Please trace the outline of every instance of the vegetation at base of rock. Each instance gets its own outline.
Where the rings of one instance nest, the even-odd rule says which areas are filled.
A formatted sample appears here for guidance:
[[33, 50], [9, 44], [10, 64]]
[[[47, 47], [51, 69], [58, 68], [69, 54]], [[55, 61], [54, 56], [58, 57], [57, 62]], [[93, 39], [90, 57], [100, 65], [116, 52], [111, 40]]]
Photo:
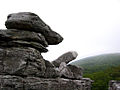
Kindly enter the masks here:
[[72, 63], [71, 64], [79, 66], [83, 68], [84, 69], [84, 73], [92, 73], [105, 70], [108, 68], [113, 67], [119, 66], [120, 64], [120, 53], [116, 53], [112, 54], [106, 54], [94, 56], [82, 59], [79, 60]]
[[118, 67], [114, 67], [101, 71], [87, 74], [84, 74], [84, 77], [91, 78], [93, 81], [94, 79], [94, 82], [92, 86], [92, 90], [108, 90], [108, 84], [110, 80], [120, 80], [120, 66], [116, 66]]

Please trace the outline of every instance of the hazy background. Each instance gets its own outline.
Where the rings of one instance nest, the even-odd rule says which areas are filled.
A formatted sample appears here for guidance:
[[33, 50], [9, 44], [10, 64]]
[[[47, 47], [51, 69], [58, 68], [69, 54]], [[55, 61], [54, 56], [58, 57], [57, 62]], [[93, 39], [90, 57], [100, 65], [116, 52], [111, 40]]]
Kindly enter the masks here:
[[12, 13], [21, 12], [33, 12], [39, 15], [52, 29], [60, 34], [64, 37], [64, 41], [58, 45], [48, 46], [49, 52], [43, 54], [44, 58], [51, 61], [55, 59], [62, 54], [68, 51], [77, 51], [79, 55], [77, 59], [78, 59], [93, 55], [107, 53], [115, 53], [120, 52], [120, 0], [1, 0], [0, 3], [0, 27], [1, 29], [5, 29], [4, 23], [8, 14]]

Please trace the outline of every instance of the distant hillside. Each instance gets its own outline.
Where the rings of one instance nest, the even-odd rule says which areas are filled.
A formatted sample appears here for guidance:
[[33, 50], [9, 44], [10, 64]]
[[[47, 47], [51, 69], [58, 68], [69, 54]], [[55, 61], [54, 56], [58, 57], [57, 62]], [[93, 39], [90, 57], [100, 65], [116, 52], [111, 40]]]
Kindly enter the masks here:
[[120, 53], [117, 53], [113, 54], [106, 54], [94, 56], [82, 59], [79, 60], [72, 63], [70, 64], [76, 65], [82, 67], [83, 67], [84, 71], [84, 73], [91, 73], [105, 70], [106, 69], [111, 67], [115, 67], [119, 65], [120, 65]]
[[94, 82], [92, 85], [92, 90], [108, 90], [108, 84], [110, 80], [116, 80], [120, 81], [120, 66], [116, 66], [118, 67], [112, 67], [102, 71], [92, 73], [88, 74], [85, 74], [84, 77], [90, 78], [95, 81]]

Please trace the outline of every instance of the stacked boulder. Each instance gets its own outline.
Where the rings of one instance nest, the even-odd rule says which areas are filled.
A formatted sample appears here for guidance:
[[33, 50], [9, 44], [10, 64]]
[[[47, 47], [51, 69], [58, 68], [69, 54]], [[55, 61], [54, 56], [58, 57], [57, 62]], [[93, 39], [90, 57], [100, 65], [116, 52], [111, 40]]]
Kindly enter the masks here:
[[77, 57], [77, 53], [74, 51], [68, 52], [60, 56], [59, 58], [52, 62], [50, 62], [46, 60], [42, 57], [41, 53], [46, 52], [48, 51], [46, 47], [50, 45], [55, 45], [60, 43], [63, 39], [61, 35], [54, 31], [46, 24], [42, 21], [39, 16], [33, 13], [29, 12], [19, 12], [21, 13], [17, 13], [9, 14], [5, 23], [7, 29], [5, 30], [0, 30], [0, 81], [0, 89], [15, 90], [65, 90], [90, 90], [91, 84], [91, 80], [89, 79], [82, 78], [82, 69], [78, 67], [72, 65], [68, 65], [69, 62], [73, 60]]

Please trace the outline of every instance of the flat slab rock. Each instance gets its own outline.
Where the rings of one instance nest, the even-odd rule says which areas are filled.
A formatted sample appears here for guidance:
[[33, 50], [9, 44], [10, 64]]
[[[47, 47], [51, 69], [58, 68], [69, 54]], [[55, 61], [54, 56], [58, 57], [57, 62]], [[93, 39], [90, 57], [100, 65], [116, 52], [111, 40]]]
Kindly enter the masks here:
[[29, 12], [21, 12], [19, 13], [13, 13], [8, 15], [7, 20], [5, 23], [6, 27], [6, 28], [11, 29], [13, 29], [26, 30], [35, 32], [40, 33], [44, 36], [49, 45], [55, 45], [60, 43], [60, 41], [61, 43], [63, 39], [61, 35], [51, 29], [48, 25], [44, 23], [42, 19], [37, 15], [33, 13]]
[[25, 78], [24, 76], [24, 78], [17, 76], [3, 75], [5, 76], [1, 75], [0, 76], [0, 89], [5, 90], [92, 90], [90, 89], [91, 87], [91, 80], [86, 78], [79, 80], [73, 80], [61, 78], [57, 78], [53, 79], [51, 78], [47, 79], [49, 78], [43, 79], [45, 78], [31, 77], [27, 77]]
[[67, 64], [71, 61], [75, 59], [76, 59], [76, 58], [78, 55], [79, 54], [75, 51], [71, 51], [67, 52], [58, 57], [56, 60], [52, 61], [53, 64], [57, 67], [59, 67], [62, 62], [65, 62]]
[[37, 50], [42, 53], [43, 52], [47, 52], [49, 50], [47, 49], [42, 45], [36, 42], [32, 42], [31, 40], [31, 42], [20, 40], [13, 40], [11, 41], [7, 41], [9, 42], [4, 41], [0, 41], [1, 45], [0, 43], [0, 47], [8, 48], [12, 47], [10, 48], [14, 47], [18, 47], [20, 48], [23, 47], [27, 47], [25, 48], [29, 47], [33, 48]]
[[21, 40], [31, 42], [36, 42], [41, 44], [46, 47], [48, 46], [47, 42], [44, 37], [43, 35], [33, 32], [23, 30], [23, 31], [15, 29], [7, 29], [3, 30], [0, 30], [0, 40], [6, 41], [17, 40]]

